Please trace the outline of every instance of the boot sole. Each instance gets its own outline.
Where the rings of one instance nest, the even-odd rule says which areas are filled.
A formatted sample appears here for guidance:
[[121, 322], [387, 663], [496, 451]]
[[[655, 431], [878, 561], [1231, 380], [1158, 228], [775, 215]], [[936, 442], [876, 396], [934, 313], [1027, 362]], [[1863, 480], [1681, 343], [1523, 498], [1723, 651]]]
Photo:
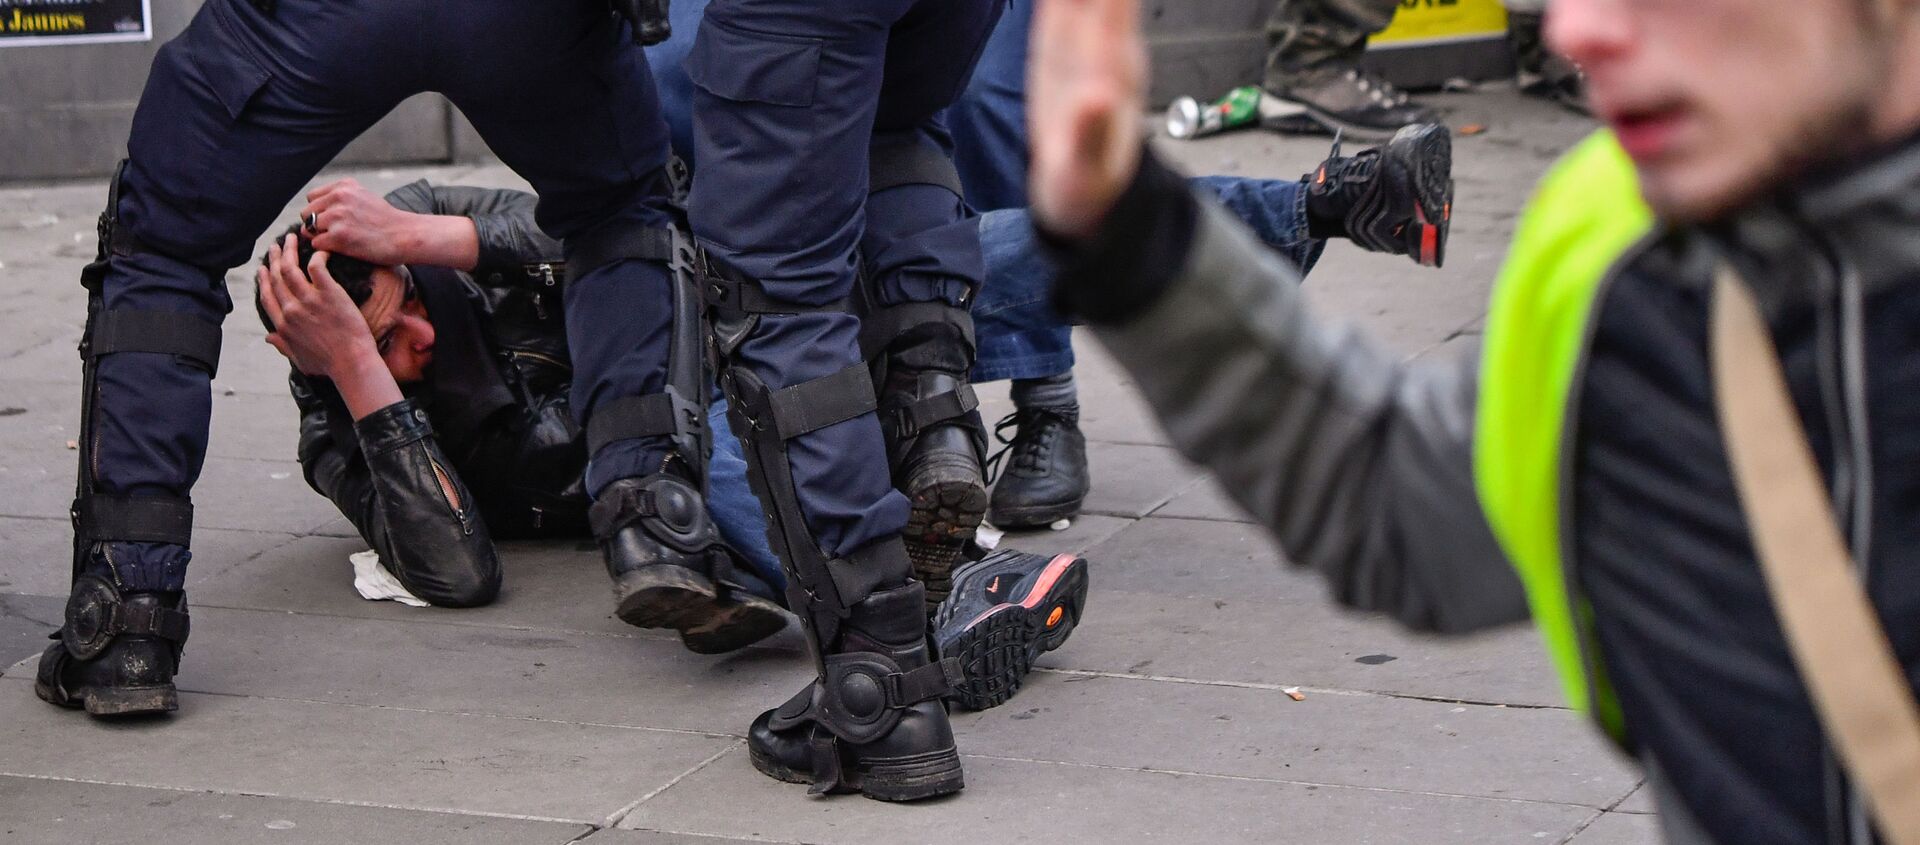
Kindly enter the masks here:
[[1435, 124], [1401, 130], [1410, 137], [1395, 136], [1394, 143], [1409, 143], [1415, 148], [1408, 157], [1409, 177], [1416, 193], [1415, 220], [1409, 236], [1409, 253], [1421, 265], [1437, 267], [1443, 266], [1446, 242], [1449, 232], [1454, 183], [1451, 177], [1451, 137], [1448, 128]]
[[961, 661], [964, 680], [948, 695], [948, 700], [965, 709], [984, 710], [1003, 704], [1020, 690], [1037, 657], [1064, 644], [1083, 615], [1089, 584], [1089, 568], [1085, 558], [1065, 554], [1054, 557], [1029, 591], [1015, 601], [995, 605], [975, 617], [943, 651], [943, 657], [957, 657]]
[[147, 687], [105, 688], [85, 687], [70, 693], [54, 689], [36, 679], [35, 692], [38, 697], [51, 704], [68, 709], [83, 709], [92, 717], [121, 717], [172, 713], [178, 710], [177, 689], [171, 685]]
[[1333, 135], [1337, 133], [1343, 137], [1369, 143], [1388, 141], [1401, 127], [1382, 128], [1345, 121], [1318, 107], [1305, 102], [1276, 96], [1276, 99], [1288, 106], [1298, 108], [1299, 112], [1263, 123], [1263, 127], [1285, 134]]
[[717, 654], [733, 651], [771, 636], [786, 627], [786, 614], [772, 602], [750, 594], [736, 594], [722, 599], [710, 581], [685, 568], [671, 565], [657, 565], [621, 575], [613, 585], [617, 601], [616, 616], [628, 624], [643, 628], [664, 628], [679, 631], [684, 647], [698, 654]]
[[912, 509], [903, 533], [908, 554], [913, 563], [915, 575], [926, 587], [927, 613], [931, 614], [950, 592], [952, 570], [967, 542], [974, 538], [988, 508], [989, 498], [985, 486], [973, 479], [952, 479], [932, 483], [913, 492], [910, 497]]
[[[892, 802], [916, 801], [956, 793], [964, 788], [964, 774], [957, 748], [951, 746], [945, 749], [914, 756], [858, 761], [845, 772], [846, 791], [856, 791], [870, 799]], [[809, 784], [812, 780], [811, 774], [790, 768], [756, 749], [750, 748], [750, 759], [756, 770], [784, 783]]]

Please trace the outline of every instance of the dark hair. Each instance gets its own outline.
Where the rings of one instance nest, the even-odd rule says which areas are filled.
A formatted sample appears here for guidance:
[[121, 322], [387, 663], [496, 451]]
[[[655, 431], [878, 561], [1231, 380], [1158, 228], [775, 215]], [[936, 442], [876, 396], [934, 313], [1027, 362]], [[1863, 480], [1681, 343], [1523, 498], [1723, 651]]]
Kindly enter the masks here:
[[[364, 304], [371, 296], [373, 289], [372, 276], [378, 265], [337, 253], [330, 255], [326, 263], [329, 272], [342, 287], [356, 306]], [[294, 234], [297, 239], [297, 254], [302, 273], [311, 260], [315, 252], [311, 238], [305, 232], [301, 224], [295, 223], [272, 242], [267, 249], [271, 252], [278, 249], [286, 234]], [[276, 330], [260, 300], [259, 293], [256, 289], [255, 305], [263, 324], [270, 332]], [[262, 254], [261, 265], [266, 267], [269, 262], [268, 254]]]

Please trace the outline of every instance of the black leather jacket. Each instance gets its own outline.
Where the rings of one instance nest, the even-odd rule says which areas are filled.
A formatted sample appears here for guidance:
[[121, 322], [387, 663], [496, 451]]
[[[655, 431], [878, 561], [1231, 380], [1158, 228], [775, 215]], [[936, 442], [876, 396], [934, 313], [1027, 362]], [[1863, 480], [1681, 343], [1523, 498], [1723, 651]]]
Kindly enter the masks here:
[[354, 423], [330, 382], [293, 372], [289, 385], [302, 414], [298, 456], [308, 483], [337, 506], [408, 589], [433, 605], [458, 607], [485, 604], [496, 595], [501, 575], [492, 539], [586, 534], [585, 448], [567, 401], [571, 374], [561, 309], [561, 247], [534, 226], [532, 194], [508, 190], [432, 186], [422, 179], [387, 194], [388, 203], [411, 212], [470, 217], [479, 235], [480, 261], [472, 273], [436, 267], [409, 267], [436, 333], [434, 360], [423, 383], [405, 386], [405, 399]]

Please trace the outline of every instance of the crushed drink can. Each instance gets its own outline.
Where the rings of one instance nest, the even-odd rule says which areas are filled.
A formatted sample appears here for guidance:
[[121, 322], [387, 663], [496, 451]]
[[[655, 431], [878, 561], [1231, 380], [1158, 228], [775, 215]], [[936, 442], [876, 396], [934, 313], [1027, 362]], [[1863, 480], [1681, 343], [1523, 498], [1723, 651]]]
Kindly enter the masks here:
[[1203, 137], [1238, 128], [1257, 125], [1262, 121], [1261, 106], [1266, 94], [1259, 86], [1241, 86], [1233, 89], [1220, 99], [1204, 105], [1192, 97], [1180, 97], [1169, 106], [1166, 116], [1168, 133], [1174, 138], [1183, 140]]

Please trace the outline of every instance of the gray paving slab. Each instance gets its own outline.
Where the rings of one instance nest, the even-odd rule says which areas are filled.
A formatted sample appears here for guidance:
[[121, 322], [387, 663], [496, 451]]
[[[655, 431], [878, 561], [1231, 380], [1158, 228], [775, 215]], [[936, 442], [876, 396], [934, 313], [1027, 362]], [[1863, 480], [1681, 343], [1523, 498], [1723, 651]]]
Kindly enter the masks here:
[[194, 614], [194, 640], [179, 682], [185, 689], [210, 693], [477, 714], [741, 735], [757, 714], [780, 703], [812, 679], [813, 669], [797, 637], [785, 641], [791, 648], [757, 648], [722, 656], [695, 655], [670, 637], [592, 634], [544, 629], [520, 629], [463, 623], [467, 611], [416, 609], [383, 620], [278, 611], [235, 610], [201, 605]]
[[723, 845], [727, 843], [766, 841], [699, 835], [637, 830], [602, 829], [579, 841], [583, 845]]
[[491, 606], [470, 609], [410, 608], [392, 602], [366, 602], [353, 589], [348, 556], [368, 547], [359, 537], [307, 536], [262, 556], [194, 594], [197, 603], [209, 606], [262, 609], [393, 620], [450, 619], [466, 624], [595, 632], [605, 634], [667, 638], [671, 633], [641, 631], [614, 618], [612, 594], [597, 548], [588, 543], [503, 543], [499, 546], [503, 571], [501, 597]]
[[[70, 522], [64, 518], [0, 518], [0, 572], [0, 591], [63, 597], [68, 593], [72, 555]], [[293, 536], [274, 532], [244, 531], [195, 527], [195, 557], [188, 569], [188, 589], [194, 590], [263, 553], [293, 541]], [[67, 498], [71, 497], [71, 483], [69, 479]]]
[[1615, 812], [1639, 814], [1652, 814], [1657, 812], [1657, 805], [1650, 786], [1643, 784], [1612, 810]]
[[1235, 522], [1254, 522], [1253, 518], [1232, 501], [1220, 486], [1218, 479], [1210, 477], [1195, 485], [1152, 512], [1151, 516], [1196, 519]]
[[303, 535], [338, 518], [340, 511], [308, 485], [294, 456], [290, 452], [281, 459], [252, 459], [209, 457], [194, 489], [195, 525], [211, 528], [279, 531]]
[[411, 845], [565, 845], [592, 831], [588, 825], [358, 806], [243, 795], [207, 793], [0, 776], [0, 839], [19, 845], [63, 845], [82, 842], [98, 845], [249, 845], [266, 842], [276, 845], [338, 845], [342, 843], [407, 843]]
[[960, 733], [964, 753], [1129, 768], [1202, 773], [1491, 798], [1520, 799], [1606, 808], [1637, 783], [1638, 773], [1602, 743], [1581, 717], [1568, 711], [1471, 706], [1369, 695], [1310, 694], [1298, 702], [1279, 691], [1113, 678], [1067, 678], [1043, 675], [1010, 704], [982, 713]]
[[135, 723], [98, 723], [37, 701], [27, 678], [0, 678], [0, 774], [68, 778], [112, 783], [380, 805], [409, 809], [513, 815], [548, 820], [599, 822], [735, 743], [735, 739], [677, 732], [225, 695], [183, 694], [180, 713], [168, 719]]
[[1045, 528], [1005, 532], [1001, 546], [1038, 554], [1083, 553], [1108, 539], [1131, 524], [1133, 520], [1095, 514], [1083, 514], [1070, 520], [1067, 528], [1059, 530]]
[[1340, 610], [1323, 601], [1281, 606], [1269, 601], [1244, 598], [1185, 598], [1111, 590], [1103, 581], [1105, 557], [1098, 550], [1091, 555], [1095, 567], [1086, 616], [1064, 648], [1040, 657], [1040, 667], [1278, 686], [1302, 686], [1526, 706], [1561, 707], [1565, 702], [1536, 633], [1522, 626], [1455, 639], [1412, 634], [1388, 622]]
[[[208, 457], [194, 491], [195, 527], [302, 533], [334, 520], [339, 512], [307, 485], [290, 448], [273, 459], [238, 458], [215, 455]], [[0, 516], [66, 518], [73, 495], [77, 450], [65, 448], [70, 439], [40, 438], [25, 448], [0, 442]]]
[[1095, 481], [1084, 503], [1083, 513], [1133, 518], [1144, 516], [1189, 487], [1203, 473], [1183, 459], [1169, 446], [1092, 442], [1088, 449], [1090, 475]]
[[1571, 840], [1569, 845], [1659, 845], [1664, 841], [1659, 826], [1657, 816], [1612, 812], [1605, 814]]
[[48, 634], [61, 626], [65, 597], [24, 595], [12, 593], [0, 592], [0, 671], [20, 660], [36, 655], [49, 645]]
[[753, 771], [743, 751], [732, 752], [642, 804], [621, 823], [621, 827], [706, 833], [776, 841], [862, 845], [911, 841], [928, 845], [977, 845], [982, 841], [1064, 843], [1156, 842], [1261, 843], [1285, 842], [1498, 845], [1557, 841], [1594, 812], [1582, 807], [1515, 801], [1501, 801], [977, 757], [966, 758], [968, 788], [955, 798], [908, 805], [886, 805], [850, 796], [804, 800], [804, 787], [776, 782]]

